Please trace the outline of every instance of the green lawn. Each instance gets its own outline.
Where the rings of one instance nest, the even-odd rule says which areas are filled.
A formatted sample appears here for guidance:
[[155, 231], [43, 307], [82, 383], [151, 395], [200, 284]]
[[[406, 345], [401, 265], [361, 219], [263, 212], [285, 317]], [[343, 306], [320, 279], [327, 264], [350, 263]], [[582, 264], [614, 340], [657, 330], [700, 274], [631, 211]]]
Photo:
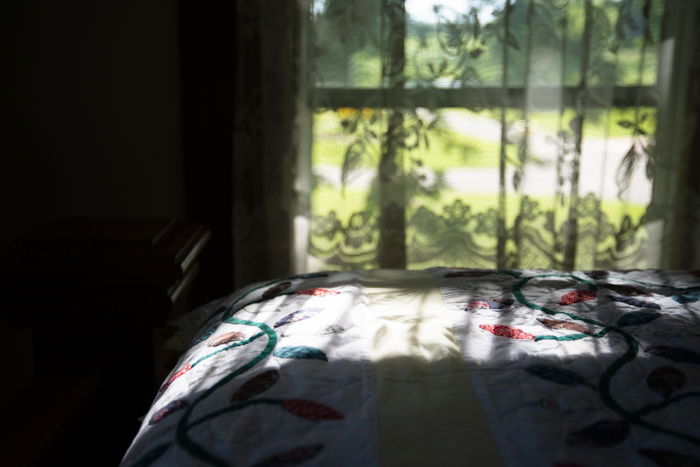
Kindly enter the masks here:
[[[403, 152], [406, 164], [416, 160], [437, 172], [454, 167], [498, 167], [501, 142], [492, 135], [489, 140], [450, 129], [444, 121], [438, 130], [430, 130], [427, 134], [427, 145], [424, 140], [417, 148]], [[312, 151], [312, 164], [317, 165], [325, 165], [342, 166], [347, 148], [358, 137], [354, 134], [348, 133], [342, 126], [339, 112], [329, 110], [317, 112], [314, 121], [314, 139]], [[598, 111], [589, 111], [584, 122], [584, 136], [590, 138], [628, 138], [633, 133], [628, 123], [635, 120], [635, 110], [615, 108], [608, 112]], [[554, 136], [559, 128], [559, 114], [555, 111], [530, 113], [531, 131]], [[451, 109], [444, 109], [453, 121], [463, 116], [464, 121], [491, 121], [494, 131], [499, 132], [500, 111], [494, 110], [481, 112], [477, 114], [465, 109]], [[375, 140], [361, 156], [354, 168], [376, 168], [380, 157], [379, 143]], [[643, 107], [638, 114], [647, 115], [641, 127], [649, 134], [653, 134], [656, 124], [655, 110]], [[369, 129], [379, 136], [383, 133], [384, 124], [378, 121], [367, 125]], [[515, 110], [508, 110], [507, 117], [508, 122], [515, 122], [522, 118], [522, 112]], [[569, 122], [574, 116], [573, 111], [567, 111], [562, 120], [562, 129], [569, 130]], [[507, 144], [506, 149], [510, 160], [516, 160], [517, 144]]]
[[[497, 167], [500, 149], [498, 144], [493, 142], [480, 140], [450, 131], [450, 138], [432, 138], [428, 148], [418, 148], [404, 153], [404, 157], [410, 160], [419, 159], [426, 166], [438, 171], [456, 167]], [[313, 145], [313, 165], [323, 165], [342, 166], [345, 152], [350, 142], [341, 137], [324, 138], [315, 138]], [[372, 147], [357, 167], [376, 168], [379, 160], [379, 147]], [[515, 151], [509, 148], [509, 152]]]
[[[497, 168], [501, 144], [494, 140], [493, 125], [488, 139], [465, 134], [443, 127], [430, 133], [427, 144], [422, 144], [416, 149], [404, 152], [404, 168], [410, 169], [411, 160], [419, 160], [426, 166], [437, 172], [456, 167]], [[355, 136], [344, 130], [341, 121], [354, 113], [347, 108], [344, 112], [330, 110], [317, 112], [314, 121], [313, 166], [326, 165], [341, 167], [347, 147], [354, 141]], [[333, 210], [344, 224], [353, 213], [374, 209], [367, 204], [369, 190], [342, 189], [319, 182], [312, 192], [312, 212], [316, 215], [326, 215]], [[444, 189], [432, 197], [416, 196], [410, 200], [408, 209], [413, 210], [423, 206], [440, 215], [444, 208], [458, 199], [470, 206], [474, 214], [498, 207], [497, 194], [484, 194], [480, 192], [467, 193]], [[618, 125], [617, 121], [630, 121], [634, 119], [633, 110], [614, 109], [608, 114], [590, 115], [586, 121], [585, 134], [589, 137], [629, 137], [631, 130]], [[618, 224], [626, 213], [636, 222], [645, 212], [645, 206], [627, 204], [614, 199], [602, 201], [602, 210], [611, 222]], [[555, 132], [558, 126], [558, 112], [539, 112], [531, 115], [534, 131]], [[379, 143], [375, 141], [361, 157], [356, 167], [376, 170], [380, 155]], [[484, 111], [476, 114], [464, 109], [447, 109], [452, 119], [463, 114], [466, 119], [487, 119], [496, 120], [501, 117], [497, 111]], [[519, 210], [520, 200], [517, 196], [511, 196], [506, 199], [507, 223], [511, 226]], [[552, 196], [532, 196], [542, 210], [551, 210], [556, 206]], [[369, 123], [369, 116], [374, 111], [366, 110], [366, 127], [381, 136], [381, 121]], [[651, 109], [642, 109], [641, 113], [649, 114], [644, 124], [651, 133], [655, 124], [655, 116]], [[506, 147], [510, 161], [516, 159], [517, 145], [511, 143]], [[556, 207], [557, 219], [564, 219], [567, 214], [564, 207]], [[521, 115], [518, 111], [510, 110], [507, 118], [513, 122]], [[574, 115], [568, 112], [565, 116], [565, 121]]]

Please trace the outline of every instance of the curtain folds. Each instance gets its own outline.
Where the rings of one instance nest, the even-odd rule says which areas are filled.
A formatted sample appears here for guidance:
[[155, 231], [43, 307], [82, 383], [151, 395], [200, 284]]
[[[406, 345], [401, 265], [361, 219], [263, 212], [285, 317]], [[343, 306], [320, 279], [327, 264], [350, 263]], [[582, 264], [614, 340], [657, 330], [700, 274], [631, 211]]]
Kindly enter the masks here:
[[303, 8], [295, 2], [261, 1], [238, 1], [236, 3], [236, 106], [233, 139], [234, 143], [233, 182], [233, 238], [235, 281], [237, 287], [258, 281], [289, 274], [293, 267], [293, 222], [297, 208], [301, 203], [295, 192], [297, 179], [301, 178], [296, 169], [301, 137], [299, 115], [304, 106], [299, 104], [301, 70], [298, 61], [302, 54], [299, 34]]

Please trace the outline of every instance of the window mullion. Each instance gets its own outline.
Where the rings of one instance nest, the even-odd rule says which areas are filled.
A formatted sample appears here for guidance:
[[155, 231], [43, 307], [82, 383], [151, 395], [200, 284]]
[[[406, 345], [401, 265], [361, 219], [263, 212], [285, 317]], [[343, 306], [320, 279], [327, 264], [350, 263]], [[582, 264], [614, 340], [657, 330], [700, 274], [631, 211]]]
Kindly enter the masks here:
[[402, 159], [403, 119], [402, 109], [395, 105], [402, 101], [405, 81], [404, 71], [405, 59], [406, 14], [404, 0], [385, 0], [383, 9], [386, 21], [386, 53], [382, 71], [382, 81], [386, 88], [383, 93], [383, 100], [393, 105], [387, 111], [388, 117], [387, 128], [381, 150], [378, 178], [378, 195], [380, 213], [378, 221], [379, 233], [379, 241], [377, 259], [379, 267], [404, 269], [406, 265], [406, 208], [404, 176]]
[[[519, 86], [509, 86], [504, 94], [502, 87], [487, 86], [482, 88], [427, 88], [405, 89], [392, 95], [382, 88], [315, 88], [314, 93], [322, 107], [335, 109], [346, 107], [356, 108], [363, 106], [385, 108], [405, 107], [410, 103], [415, 107], [443, 108], [460, 107], [466, 108], [475, 107], [483, 107], [489, 109], [499, 109], [507, 105], [509, 108], [518, 109], [523, 107], [526, 97], [537, 103], [537, 108], [543, 111], [574, 107], [579, 86], [555, 87], [533, 87], [529, 89]], [[657, 86], [616, 86], [613, 90], [613, 103], [583, 97], [586, 108], [601, 108], [609, 106], [624, 108], [636, 106], [638, 101], [641, 106], [654, 107], [659, 103]], [[589, 87], [589, 95], [597, 95], [603, 93], [599, 86]]]

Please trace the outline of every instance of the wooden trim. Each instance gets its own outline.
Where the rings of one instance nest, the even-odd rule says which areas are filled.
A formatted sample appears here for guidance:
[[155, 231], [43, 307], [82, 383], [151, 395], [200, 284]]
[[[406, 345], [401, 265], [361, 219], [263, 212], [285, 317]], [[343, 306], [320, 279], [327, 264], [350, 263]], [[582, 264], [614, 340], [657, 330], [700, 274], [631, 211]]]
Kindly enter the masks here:
[[[579, 89], [573, 86], [563, 87], [536, 87], [527, 89], [520, 87], [509, 87], [505, 96], [501, 87], [467, 88], [408, 88], [399, 93], [394, 90], [378, 88], [316, 88], [313, 92], [315, 107], [326, 108], [355, 107], [415, 107], [438, 108], [454, 107], [467, 108], [500, 108], [505, 105], [510, 108], [523, 108], [526, 99], [536, 108], [542, 110], [559, 109], [562, 96], [566, 107], [574, 107]], [[655, 86], [617, 86], [613, 88], [592, 87], [588, 89], [585, 105], [587, 108], [634, 107], [638, 105], [654, 107], [659, 104], [659, 92]], [[609, 93], [612, 88], [612, 101], [595, 99], [593, 96]]]

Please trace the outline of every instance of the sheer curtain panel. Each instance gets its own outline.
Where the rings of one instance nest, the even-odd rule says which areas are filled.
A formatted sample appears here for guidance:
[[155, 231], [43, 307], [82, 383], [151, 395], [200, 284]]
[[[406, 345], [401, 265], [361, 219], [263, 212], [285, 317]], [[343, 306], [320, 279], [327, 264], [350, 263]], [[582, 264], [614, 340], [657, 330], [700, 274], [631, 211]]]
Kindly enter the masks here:
[[621, 269], [651, 267], [691, 267], [699, 209], [693, 174], [698, 158], [690, 143], [696, 131], [697, 94], [693, 71], [697, 72], [698, 2], [675, 0], [443, 0], [318, 0], [297, 5], [306, 12], [301, 25], [305, 53], [298, 63], [311, 73], [298, 108], [299, 137], [311, 144], [297, 148], [296, 177], [309, 178], [310, 194], [297, 197], [297, 270], [360, 268], [422, 268], [436, 265], [492, 268]]

